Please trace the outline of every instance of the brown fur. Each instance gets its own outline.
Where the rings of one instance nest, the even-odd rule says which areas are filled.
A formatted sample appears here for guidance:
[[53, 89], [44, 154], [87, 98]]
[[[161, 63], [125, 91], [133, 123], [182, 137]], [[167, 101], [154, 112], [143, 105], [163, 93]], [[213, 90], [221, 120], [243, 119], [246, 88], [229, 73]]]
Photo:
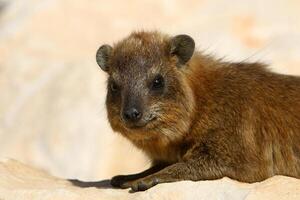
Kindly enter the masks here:
[[[260, 181], [277, 174], [300, 178], [300, 77], [283, 75], [269, 71], [262, 63], [232, 63], [220, 61], [195, 51], [190, 60], [183, 64], [179, 64], [180, 57], [170, 53], [171, 46], [170, 41], [172, 37], [156, 32], [136, 32], [114, 45], [107, 57], [107, 72], [109, 76], [107, 100], [108, 119], [114, 131], [119, 132], [147, 154], [153, 162], [154, 167], [142, 173], [128, 176], [117, 176], [112, 179], [112, 185], [124, 188], [130, 187], [135, 191], [147, 189], [159, 183], [183, 180], [195, 180], [216, 179], [226, 176], [244, 182], [253, 182]], [[123, 122], [120, 116], [124, 102], [129, 97], [141, 102], [143, 110], [150, 115], [155, 115], [155, 119], [140, 127], [130, 128]], [[145, 85], [157, 73], [161, 73], [166, 80], [164, 93], [155, 96], [149, 92]], [[117, 82], [121, 88], [118, 95], [112, 93], [109, 88], [111, 79]]]

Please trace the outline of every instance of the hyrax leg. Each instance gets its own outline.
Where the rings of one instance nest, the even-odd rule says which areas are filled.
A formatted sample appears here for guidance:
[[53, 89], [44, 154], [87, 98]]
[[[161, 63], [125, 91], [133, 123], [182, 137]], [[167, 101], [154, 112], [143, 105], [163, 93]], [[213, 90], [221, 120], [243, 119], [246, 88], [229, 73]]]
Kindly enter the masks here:
[[143, 178], [150, 175], [155, 173], [161, 170], [167, 166], [168, 165], [160, 163], [154, 165], [148, 169], [142, 172], [134, 174], [126, 175], [120, 175], [116, 176], [111, 179], [111, 184], [113, 187], [128, 188], [125, 184], [131, 181], [137, 180], [138, 179]]
[[[192, 164], [198, 161], [194, 161], [192, 162], [184, 162], [176, 163], [165, 168], [158, 172], [142, 178], [124, 183], [123, 183], [122, 187], [125, 188], [130, 188], [134, 191], [143, 191], [148, 189], [158, 184], [178, 181], [185, 180], [191, 180], [195, 181], [200, 180], [218, 178], [222, 177], [221, 174], [221, 170], [215, 169], [211, 167], [207, 166], [207, 168], [204, 168], [205, 164], [201, 166], [203, 167], [197, 166], [194, 164]], [[202, 161], [199, 161], [199, 165], [200, 163]]]
[[237, 149], [231, 149], [225, 144], [223, 147], [221, 144], [213, 143], [206, 141], [206, 143], [200, 144], [188, 151], [181, 162], [176, 163], [166, 167], [160, 171], [140, 179], [124, 183], [123, 187], [125, 188], [130, 187], [134, 191], [144, 191], [158, 184], [186, 180], [198, 181], [199, 180], [211, 180], [221, 178], [225, 176], [247, 182], [253, 182], [253, 180], [258, 180], [264, 176], [264, 175], [261, 171], [256, 173], [255, 160], [253, 160], [253, 169], [247, 169], [245, 167], [246, 157], [239, 153], [242, 152], [242, 146], [237, 152]]

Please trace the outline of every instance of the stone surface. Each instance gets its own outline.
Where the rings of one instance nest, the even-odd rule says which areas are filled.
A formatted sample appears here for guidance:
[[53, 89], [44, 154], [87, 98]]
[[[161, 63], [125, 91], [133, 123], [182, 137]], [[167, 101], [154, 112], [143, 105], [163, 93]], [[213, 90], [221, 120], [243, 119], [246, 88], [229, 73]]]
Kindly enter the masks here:
[[271, 68], [279, 72], [300, 75], [300, 1], [294, 0], [199, 0], [164, 0], [160, 1], [144, 0], [129, 0], [125, 1], [115, 0], [0, 0], [0, 157], [9, 157], [46, 170], [52, 174], [64, 178], [76, 178], [89, 181], [104, 179], [120, 173], [135, 172], [146, 168], [148, 164], [147, 159], [130, 144], [111, 131], [107, 122], [104, 104], [106, 75], [99, 69], [95, 61], [95, 53], [100, 44], [113, 42], [123, 37], [133, 30], [155, 28], [171, 34], [189, 33], [197, 42], [197, 48], [229, 60], [241, 60], [264, 61], [272, 64]]
[[80, 199], [89, 200], [103, 199], [108, 200], [124, 200], [128, 199], [133, 200], [153, 200], [151, 199], [160, 200], [225, 200], [270, 200], [300, 200], [300, 180], [288, 177], [280, 176], [274, 177], [262, 182], [252, 184], [240, 183], [227, 178], [211, 181], [198, 181], [200, 182], [185, 181], [158, 185], [144, 192], [131, 193], [129, 190], [123, 190], [110, 188], [108, 181], [92, 182], [81, 182], [79, 181], [72, 183], [66, 180], [60, 179], [49, 175], [43, 171], [37, 170], [13, 160], [7, 160], [0, 163], [0, 200], [37, 200], [41, 199], [46, 200], [82, 200]]

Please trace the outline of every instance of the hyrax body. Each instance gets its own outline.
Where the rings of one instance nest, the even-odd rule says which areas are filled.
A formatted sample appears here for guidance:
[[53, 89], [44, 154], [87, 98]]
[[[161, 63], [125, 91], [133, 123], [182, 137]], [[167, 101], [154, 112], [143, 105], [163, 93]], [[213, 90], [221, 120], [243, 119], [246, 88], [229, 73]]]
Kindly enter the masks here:
[[108, 73], [108, 89], [106, 102], [109, 121], [114, 131], [120, 133], [148, 155], [153, 162], [153, 167], [141, 173], [125, 176], [116, 176], [111, 181], [113, 186], [124, 188], [132, 187], [133, 191], [145, 190], [157, 184], [183, 180], [197, 180], [217, 179], [225, 176], [244, 182], [256, 182], [278, 174], [300, 178], [300, 77], [277, 74], [267, 70], [263, 64], [241, 62], [237, 63], [223, 62], [204, 55], [194, 49], [195, 45], [193, 39], [186, 35], [180, 35], [173, 37], [156, 32], [134, 32], [128, 37], [112, 46], [106, 45], [101, 46], [97, 53], [97, 61], [101, 68]]

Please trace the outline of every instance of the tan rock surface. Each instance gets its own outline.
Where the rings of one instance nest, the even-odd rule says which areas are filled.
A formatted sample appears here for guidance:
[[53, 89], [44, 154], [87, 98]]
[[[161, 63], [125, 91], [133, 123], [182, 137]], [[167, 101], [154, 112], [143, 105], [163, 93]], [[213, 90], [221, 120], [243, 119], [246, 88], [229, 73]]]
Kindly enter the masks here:
[[51, 176], [44, 172], [30, 167], [13, 160], [7, 160], [0, 163], [0, 200], [65, 200], [115, 200], [138, 199], [149, 200], [153, 199], [158, 200], [219, 200], [270, 200], [300, 200], [300, 180], [288, 177], [280, 176], [274, 177], [260, 183], [248, 184], [236, 182], [228, 178], [212, 181], [201, 181], [197, 182], [187, 181], [158, 185], [144, 192], [131, 193], [127, 190], [111, 189], [107, 181], [103, 181], [91, 183], [77, 181], [77, 187], [68, 181]]

